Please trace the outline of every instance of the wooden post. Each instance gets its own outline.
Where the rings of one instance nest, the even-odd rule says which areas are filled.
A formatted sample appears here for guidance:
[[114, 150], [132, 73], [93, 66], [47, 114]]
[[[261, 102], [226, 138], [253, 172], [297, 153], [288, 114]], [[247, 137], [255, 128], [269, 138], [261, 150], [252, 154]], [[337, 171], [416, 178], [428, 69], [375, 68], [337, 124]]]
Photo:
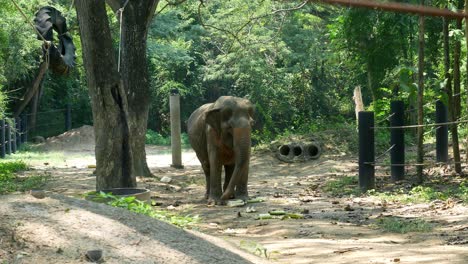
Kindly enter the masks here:
[[[391, 147], [392, 145], [391, 154], [391, 164], [399, 164], [395, 166], [391, 166], [391, 177], [393, 181], [404, 180], [405, 168], [402, 164], [406, 163], [405, 162], [405, 156], [404, 133], [404, 129], [391, 129]], [[404, 126], [404, 101], [392, 101], [390, 106], [391, 110], [390, 125], [392, 127]]]
[[359, 140], [359, 186], [362, 191], [366, 191], [375, 188], [375, 168], [373, 163], [375, 162], [375, 149], [374, 130], [371, 128], [374, 127], [374, 113], [367, 111], [361, 111], [358, 116]]
[[[436, 162], [448, 162], [448, 125], [442, 125], [437, 127], [436, 128]], [[435, 123], [444, 123], [448, 122], [448, 116], [447, 107], [442, 101], [438, 100], [436, 102], [436, 112]]]

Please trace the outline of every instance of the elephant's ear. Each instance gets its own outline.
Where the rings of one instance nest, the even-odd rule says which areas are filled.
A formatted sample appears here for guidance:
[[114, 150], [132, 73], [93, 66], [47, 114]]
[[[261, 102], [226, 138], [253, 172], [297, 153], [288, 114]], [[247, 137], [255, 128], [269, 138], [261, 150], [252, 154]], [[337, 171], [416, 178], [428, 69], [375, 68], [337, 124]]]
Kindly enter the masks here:
[[215, 130], [219, 135], [221, 128], [221, 119], [220, 110], [219, 108], [215, 108], [210, 110], [206, 113], [206, 123], [210, 125], [211, 127], [215, 129]]

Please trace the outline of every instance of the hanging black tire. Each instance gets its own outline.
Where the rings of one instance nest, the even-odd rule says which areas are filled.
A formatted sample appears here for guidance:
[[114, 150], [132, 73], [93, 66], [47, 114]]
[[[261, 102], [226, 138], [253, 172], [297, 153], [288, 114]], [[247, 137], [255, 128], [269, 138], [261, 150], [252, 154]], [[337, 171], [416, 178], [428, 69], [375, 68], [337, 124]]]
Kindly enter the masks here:
[[[43, 47], [44, 56], [46, 56], [48, 48], [48, 58], [43, 58], [49, 60], [49, 67], [54, 73], [63, 75], [68, 73], [74, 66], [76, 57], [75, 52], [75, 47], [71, 36], [68, 31], [66, 20], [59, 11], [52, 7], [48, 6], [41, 8], [35, 15], [34, 23], [37, 30], [42, 36], [37, 35], [39, 40], [44, 39], [51, 42], [50, 47]], [[59, 42], [57, 47], [53, 42], [53, 33], [54, 29], [57, 33]]]

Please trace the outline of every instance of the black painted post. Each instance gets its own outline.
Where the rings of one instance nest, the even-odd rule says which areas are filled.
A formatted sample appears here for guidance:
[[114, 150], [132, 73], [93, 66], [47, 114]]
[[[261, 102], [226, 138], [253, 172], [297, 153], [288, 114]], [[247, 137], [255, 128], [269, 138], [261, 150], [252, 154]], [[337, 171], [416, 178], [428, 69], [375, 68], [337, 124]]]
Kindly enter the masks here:
[[23, 115], [22, 120], [22, 135], [21, 139], [22, 143], [28, 142], [27, 141], [27, 134], [28, 126], [27, 119], [28, 119], [26, 115]]
[[65, 131], [67, 131], [71, 130], [72, 126], [71, 111], [71, 104], [69, 103], [68, 102], [66, 106], [65, 119]]
[[[448, 162], [448, 125], [442, 125], [437, 127], [436, 128], [436, 162]], [[438, 100], [436, 102], [436, 115], [435, 119], [436, 123], [444, 123], [448, 122], [448, 114], [447, 107], [442, 101]]]
[[362, 191], [366, 191], [375, 188], [375, 168], [373, 163], [375, 162], [375, 150], [374, 129], [371, 127], [374, 127], [374, 112], [362, 111], [358, 113], [359, 142], [359, 186]]
[[16, 141], [16, 119], [12, 119], [11, 130], [11, 141], [12, 153], [16, 153], [17, 148]]
[[16, 119], [16, 141], [17, 149], [19, 149], [21, 145], [21, 119], [22, 118], [18, 117]]
[[6, 154], [6, 149], [5, 138], [6, 140], [5, 133], [5, 120], [3, 119], [1, 120], [0, 121], [0, 158], [5, 158]]
[[11, 128], [9, 123], [7, 122], [5, 123], [6, 127], [5, 131], [6, 147], [6, 154], [10, 155], [12, 153], [11, 140]]
[[[399, 164], [391, 167], [391, 180], [396, 181], [403, 180], [405, 175], [405, 167], [401, 165], [405, 163], [405, 157], [404, 134], [404, 129], [391, 129], [391, 141], [390, 143], [392, 147], [391, 152], [391, 164]], [[393, 127], [404, 126], [404, 101], [392, 101], [390, 105], [391, 114], [390, 121], [390, 125]]]

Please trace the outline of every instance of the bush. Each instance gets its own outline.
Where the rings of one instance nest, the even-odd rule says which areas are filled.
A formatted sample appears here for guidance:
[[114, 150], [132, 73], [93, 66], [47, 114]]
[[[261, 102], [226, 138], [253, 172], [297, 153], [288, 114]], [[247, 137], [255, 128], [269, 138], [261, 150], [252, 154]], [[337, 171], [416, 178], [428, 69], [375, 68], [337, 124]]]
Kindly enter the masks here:
[[23, 177], [19, 177], [14, 173], [28, 169], [28, 166], [22, 161], [10, 161], [0, 163], [0, 194], [4, 194], [17, 191], [24, 191], [36, 188], [43, 185], [47, 181], [48, 177], [42, 175]]
[[[146, 135], [146, 144], [153, 145], [160, 145], [167, 146], [171, 145], [171, 137], [169, 136], [165, 137], [157, 132], [154, 131], [150, 129], [148, 129]], [[184, 146], [189, 146], [189, 142], [187, 133], [182, 133], [181, 136], [181, 144]]]

